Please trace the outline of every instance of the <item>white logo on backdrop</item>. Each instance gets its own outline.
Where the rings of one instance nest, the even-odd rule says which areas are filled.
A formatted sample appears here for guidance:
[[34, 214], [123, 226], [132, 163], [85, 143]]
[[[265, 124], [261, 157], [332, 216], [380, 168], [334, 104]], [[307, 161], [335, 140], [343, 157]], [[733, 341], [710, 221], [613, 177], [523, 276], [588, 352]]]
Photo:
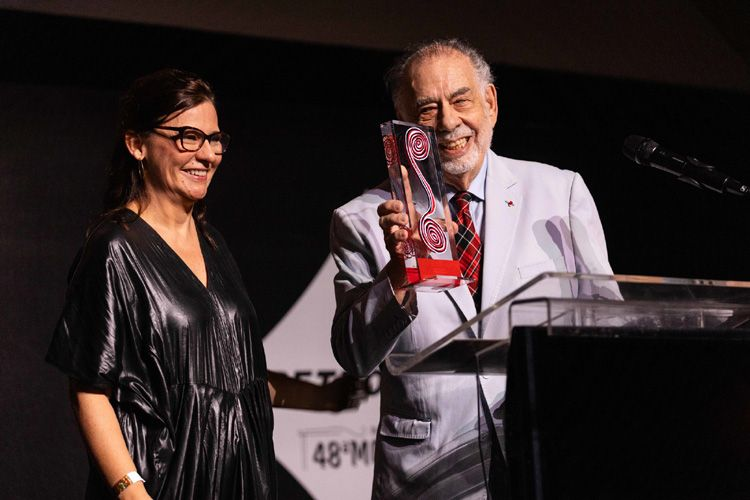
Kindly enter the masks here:
[[[277, 460], [299, 481], [314, 498], [321, 500], [346, 498], [354, 500], [370, 498], [373, 469], [374, 444], [379, 415], [379, 394], [373, 394], [356, 409], [337, 413], [279, 409], [274, 409], [275, 424], [274, 441]], [[333, 284], [336, 268], [330, 255], [310, 284], [290, 310], [263, 340], [269, 369], [311, 382], [320, 384], [344, 373], [333, 356], [330, 345], [330, 329], [335, 307]], [[374, 373], [368, 382], [370, 390], [375, 393], [379, 387], [379, 375]]]

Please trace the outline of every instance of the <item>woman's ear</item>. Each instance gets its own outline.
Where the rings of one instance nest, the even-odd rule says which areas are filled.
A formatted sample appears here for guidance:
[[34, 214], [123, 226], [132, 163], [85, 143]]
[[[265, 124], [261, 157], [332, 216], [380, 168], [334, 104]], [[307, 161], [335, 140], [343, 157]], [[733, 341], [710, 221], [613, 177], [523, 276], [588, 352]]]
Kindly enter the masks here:
[[126, 131], [124, 137], [124, 142], [126, 147], [130, 153], [136, 160], [140, 161], [145, 158], [145, 145], [140, 135], [136, 133], [131, 131]]

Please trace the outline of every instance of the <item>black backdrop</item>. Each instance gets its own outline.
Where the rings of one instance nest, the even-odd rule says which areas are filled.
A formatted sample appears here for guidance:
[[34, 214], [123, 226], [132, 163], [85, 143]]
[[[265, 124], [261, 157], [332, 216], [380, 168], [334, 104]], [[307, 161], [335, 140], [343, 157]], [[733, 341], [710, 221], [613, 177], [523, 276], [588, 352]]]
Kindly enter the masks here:
[[[239, 264], [266, 331], [273, 327], [299, 295], [326, 257], [329, 215], [335, 207], [386, 177], [378, 124], [393, 117], [389, 102], [380, 79], [395, 53], [274, 41], [164, 28], [0, 11], [0, 257], [3, 261], [0, 288], [0, 481], [4, 498], [79, 498], [86, 473], [85, 454], [68, 406], [65, 380], [42, 360], [63, 299], [66, 271], [81, 241], [85, 226], [97, 212], [103, 185], [103, 170], [113, 147], [117, 96], [133, 78], [167, 65], [195, 71], [213, 83], [218, 93], [221, 127], [232, 134], [232, 146], [211, 186], [208, 218], [223, 232]], [[748, 182], [744, 145], [750, 128], [750, 96], [744, 94], [495, 66], [501, 108], [492, 149], [506, 156], [542, 161], [581, 172], [598, 203], [614, 269], [621, 273], [750, 280], [750, 266], [745, 262], [750, 239], [749, 200], [724, 197], [679, 183], [667, 175], [633, 165], [620, 154], [623, 138], [632, 133], [651, 137], [672, 150], [692, 154]]]

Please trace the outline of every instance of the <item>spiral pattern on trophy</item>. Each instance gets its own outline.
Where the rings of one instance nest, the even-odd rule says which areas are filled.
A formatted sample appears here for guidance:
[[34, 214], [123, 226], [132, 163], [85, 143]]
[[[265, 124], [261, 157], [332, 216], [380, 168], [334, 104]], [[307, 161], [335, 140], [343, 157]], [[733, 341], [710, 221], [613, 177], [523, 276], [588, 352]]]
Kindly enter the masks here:
[[420, 235], [427, 246], [436, 252], [443, 252], [446, 248], [446, 238], [443, 229], [439, 223], [430, 218], [422, 218], [420, 221]]
[[416, 127], [411, 127], [406, 134], [406, 144], [407, 150], [415, 168], [414, 162], [423, 160], [428, 157], [430, 150], [430, 143], [428, 138], [424, 132]]
[[396, 151], [396, 145], [395, 140], [393, 136], [387, 135], [389, 136], [383, 136], [383, 142], [386, 160], [388, 166], [392, 166], [396, 164], [396, 160], [397, 156]]
[[446, 250], [447, 246], [447, 240], [444, 232], [441, 226], [430, 217], [435, 211], [436, 205], [433, 191], [418, 166], [417, 162], [425, 159], [429, 156], [430, 150], [430, 141], [426, 134], [419, 128], [413, 127], [406, 132], [406, 148], [410, 163], [427, 195], [429, 204], [428, 211], [420, 217], [419, 226], [419, 234], [424, 244], [433, 252], [440, 253]]

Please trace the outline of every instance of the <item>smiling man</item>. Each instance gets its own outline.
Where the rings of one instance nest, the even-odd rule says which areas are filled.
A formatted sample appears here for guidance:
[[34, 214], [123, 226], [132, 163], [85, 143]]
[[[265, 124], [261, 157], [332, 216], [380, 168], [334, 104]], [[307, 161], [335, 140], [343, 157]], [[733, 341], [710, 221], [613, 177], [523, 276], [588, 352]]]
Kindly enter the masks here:
[[[333, 212], [330, 248], [339, 269], [335, 281], [337, 308], [332, 327], [332, 348], [341, 366], [360, 377], [381, 368], [381, 414], [375, 456], [374, 498], [485, 498], [487, 491], [484, 479], [489, 460], [489, 438], [484, 436], [482, 454], [477, 441], [477, 390], [474, 377], [451, 375], [392, 375], [382, 361], [390, 354], [419, 352], [544, 270], [611, 274], [602, 227], [592, 198], [579, 174], [546, 165], [500, 157], [489, 150], [498, 113], [497, 93], [489, 65], [475, 49], [461, 41], [453, 39], [428, 42], [405, 54], [386, 75], [398, 118], [434, 127], [454, 219], [458, 221], [457, 246], [464, 274], [474, 277], [473, 283], [440, 293], [423, 293], [407, 287], [403, 263], [405, 242], [412, 236], [401, 202], [392, 199], [384, 186], [370, 190]], [[482, 380], [483, 396], [493, 409], [500, 407], [505, 391], [505, 377], [497, 376]], [[465, 334], [489, 338], [507, 337], [508, 330], [499, 321], [484, 323], [479, 331]], [[502, 438], [502, 421], [494, 419], [493, 424]]]

